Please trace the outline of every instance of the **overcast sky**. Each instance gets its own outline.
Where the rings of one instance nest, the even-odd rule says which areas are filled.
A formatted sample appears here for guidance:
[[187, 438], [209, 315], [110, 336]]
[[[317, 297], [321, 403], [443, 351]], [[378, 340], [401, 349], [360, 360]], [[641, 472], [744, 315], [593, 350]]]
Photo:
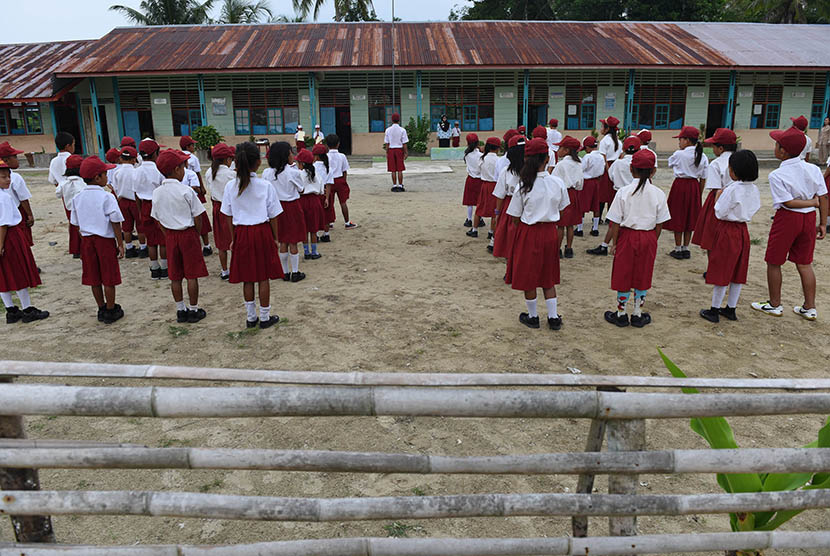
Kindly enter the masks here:
[[[14, 1], [16, 7], [6, 15], [14, 22], [3, 27], [0, 43], [21, 43], [100, 38], [115, 27], [131, 25], [122, 15], [108, 10], [110, 5], [117, 4], [138, 8], [141, 0], [51, 0], [29, 1]], [[456, 4], [466, 4], [465, 0], [397, 0], [395, 4], [395, 15], [405, 21], [447, 20], [450, 9]], [[291, 0], [269, 0], [274, 15], [292, 15], [293, 11]], [[391, 0], [375, 0], [375, 9], [379, 18], [387, 21], [391, 20]], [[331, 21], [333, 16], [330, 0], [318, 18], [319, 22]], [[15, 0], [3, 0], [3, 2], [12, 2]]]

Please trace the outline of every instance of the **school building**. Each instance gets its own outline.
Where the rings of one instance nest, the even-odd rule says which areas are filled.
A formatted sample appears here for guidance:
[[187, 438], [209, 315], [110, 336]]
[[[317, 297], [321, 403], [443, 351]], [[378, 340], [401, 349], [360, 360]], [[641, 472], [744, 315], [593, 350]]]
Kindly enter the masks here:
[[733, 23], [501, 22], [359, 23], [175, 26], [117, 28], [99, 40], [0, 46], [6, 68], [0, 82], [0, 138], [27, 151], [54, 152], [53, 134], [62, 130], [74, 133], [86, 153], [101, 153], [128, 134], [138, 140], [150, 135], [169, 147], [201, 125], [213, 124], [229, 144], [251, 139], [288, 140], [301, 123], [309, 134], [315, 125], [340, 136], [344, 153], [379, 154], [391, 113], [399, 110], [405, 123], [419, 114], [430, 118], [433, 131], [441, 113], [460, 123], [462, 132], [476, 131], [482, 139], [522, 124], [530, 128], [556, 117], [563, 132], [582, 138], [599, 125], [598, 120], [614, 114], [629, 129], [650, 128], [661, 151], [676, 149], [675, 131], [684, 125], [734, 128], [746, 148], [771, 150], [768, 129], [790, 127], [790, 116], [807, 115], [813, 140], [830, 110], [830, 26]]

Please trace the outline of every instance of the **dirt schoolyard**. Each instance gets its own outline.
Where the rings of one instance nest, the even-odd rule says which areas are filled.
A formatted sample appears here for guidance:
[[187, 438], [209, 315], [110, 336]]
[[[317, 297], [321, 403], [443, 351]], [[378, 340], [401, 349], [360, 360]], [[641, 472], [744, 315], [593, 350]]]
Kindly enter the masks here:
[[[677, 261], [667, 255], [674, 243], [670, 233], [661, 235], [654, 281], [645, 303], [654, 323], [643, 329], [617, 328], [604, 322], [603, 312], [614, 307], [615, 297], [609, 286], [612, 258], [584, 254], [602, 238], [575, 238], [575, 259], [562, 261], [562, 284], [557, 288], [563, 330], [531, 330], [517, 322], [524, 296], [503, 285], [504, 263], [486, 253], [486, 233], [475, 239], [466, 238], [461, 194], [466, 173], [455, 163], [449, 172], [406, 175], [407, 194], [390, 194], [388, 176], [356, 171], [349, 177], [351, 218], [361, 227], [345, 232], [340, 212], [331, 244], [319, 244], [323, 259], [300, 262], [308, 277], [300, 283], [272, 283], [272, 310], [283, 323], [266, 331], [245, 333], [241, 287], [220, 281], [218, 256], [207, 259], [211, 276], [202, 280], [200, 304], [209, 314], [199, 325], [177, 325], [168, 283], [150, 281], [146, 259], [121, 261], [123, 281], [116, 295], [127, 316], [109, 327], [98, 322], [90, 290], [80, 284], [81, 264], [67, 255], [66, 216], [43, 172], [23, 174], [33, 193], [35, 252], [44, 284], [32, 293], [33, 304], [52, 313], [47, 321], [3, 327], [3, 359], [158, 364], [297, 370], [412, 372], [517, 372], [606, 374], [668, 376], [656, 352], [658, 347], [693, 377], [826, 377], [830, 326], [830, 239], [817, 243], [818, 321], [810, 323], [793, 314], [791, 306], [802, 303], [799, 276], [791, 263], [784, 268], [783, 318], [774, 318], [751, 311], [749, 303], [767, 298], [764, 252], [772, 211], [765, 169], [758, 183], [764, 205], [749, 227], [753, 242], [748, 283], [742, 293], [737, 322], [707, 323], [697, 313], [710, 305], [711, 289], [702, 279], [707, 257], [694, 247], [691, 260]], [[497, 420], [425, 418], [121, 419], [44, 417], [26, 419], [29, 436], [162, 446], [378, 451], [463, 455], [516, 454], [583, 450], [589, 422], [577, 420]], [[253, 495], [321, 497], [480, 493], [574, 492], [576, 476], [441, 476], [235, 471], [114, 470], [103, 471], [43, 470], [40, 477], [44, 489], [189, 491]], [[59, 516], [53, 520], [59, 542], [104, 544], [169, 543], [215, 544], [347, 536], [386, 536], [393, 528], [410, 536], [559, 536], [570, 534], [569, 518], [417, 520], [320, 524], [241, 522], [193, 519]], [[740, 447], [798, 447], [815, 440], [822, 416], [784, 416], [777, 418], [731, 419]], [[641, 534], [729, 531], [728, 515], [701, 515], [672, 518], [640, 517]], [[714, 475], [651, 475], [640, 477], [643, 493], [718, 493]], [[685, 420], [648, 422], [648, 449], [705, 448]], [[805, 530], [830, 529], [828, 512], [811, 511], [794, 518], [785, 528]], [[70, 384], [135, 385], [139, 382], [103, 380], [59, 380]], [[590, 535], [607, 535], [607, 519], [591, 519]], [[672, 175], [662, 163], [655, 182], [667, 191]], [[0, 541], [13, 540], [11, 526], [4, 520]], [[607, 492], [604, 478], [597, 479], [596, 489]], [[775, 553], [806, 556], [807, 550]]]

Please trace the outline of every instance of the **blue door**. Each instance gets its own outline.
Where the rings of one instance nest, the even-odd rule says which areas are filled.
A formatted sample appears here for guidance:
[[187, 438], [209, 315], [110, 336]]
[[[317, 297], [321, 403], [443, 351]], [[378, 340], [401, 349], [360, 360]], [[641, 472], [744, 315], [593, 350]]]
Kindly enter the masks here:
[[123, 111], [123, 118], [125, 133], [125, 135], [133, 138], [137, 144], [142, 140], [139, 123], [138, 112], [136, 111]]
[[478, 105], [465, 105], [463, 108], [463, 113], [462, 130], [468, 131], [471, 130], [478, 130]]
[[335, 107], [320, 107], [320, 120], [321, 130], [324, 135], [335, 134], [336, 132], [336, 111]]

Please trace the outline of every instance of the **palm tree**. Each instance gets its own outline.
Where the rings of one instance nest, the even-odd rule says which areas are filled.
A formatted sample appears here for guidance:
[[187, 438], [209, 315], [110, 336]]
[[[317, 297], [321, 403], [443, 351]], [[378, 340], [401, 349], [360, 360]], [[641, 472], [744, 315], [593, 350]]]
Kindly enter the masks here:
[[[334, 19], [337, 21], [343, 21], [348, 13], [369, 14], [375, 13], [372, 0], [332, 0], [335, 8], [335, 15]], [[313, 20], [318, 18], [319, 12], [327, 0], [293, 0], [293, 5], [296, 12], [304, 17], [313, 11]]]
[[761, 21], [769, 23], [783, 23], [788, 24], [797, 23], [825, 23], [830, 21], [830, 3], [825, 0], [735, 0], [729, 7], [749, 21]]
[[291, 16], [283, 14], [281, 15], [272, 17], [271, 22], [274, 23], [305, 23], [306, 21], [305, 17], [298, 15]]
[[258, 23], [263, 20], [268, 21], [272, 19], [273, 15], [269, 6], [268, 0], [224, 0], [221, 8], [220, 17], [217, 23], [226, 24], [249, 24]]
[[109, 10], [120, 12], [130, 21], [139, 25], [203, 24], [209, 21], [208, 14], [215, 0], [205, 0], [201, 3], [197, 0], [142, 0], [138, 10], [127, 6], [117, 5], [110, 6]]

